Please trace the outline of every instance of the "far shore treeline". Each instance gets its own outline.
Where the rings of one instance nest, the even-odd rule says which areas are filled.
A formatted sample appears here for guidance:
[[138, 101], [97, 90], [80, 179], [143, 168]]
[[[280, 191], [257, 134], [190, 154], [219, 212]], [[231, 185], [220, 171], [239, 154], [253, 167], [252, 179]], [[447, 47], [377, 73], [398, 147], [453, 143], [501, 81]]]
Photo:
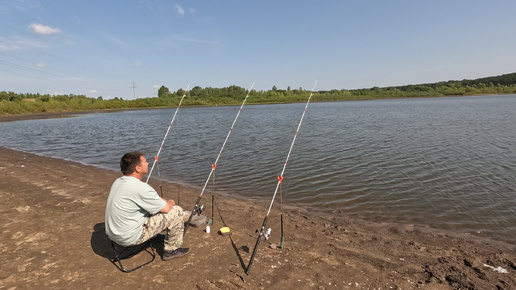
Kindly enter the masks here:
[[[182, 88], [172, 93], [167, 87], [163, 86], [158, 90], [158, 97], [132, 99], [128, 100], [116, 97], [112, 99], [104, 100], [102, 96], [95, 98], [90, 98], [83, 95], [54, 95], [34, 93], [19, 93], [0, 91], [0, 115], [9, 115], [50, 112], [66, 112], [100, 110], [118, 110], [123, 109], [146, 108], [175, 107], [185, 92]], [[314, 92], [313, 101], [335, 101], [402, 98], [432, 97], [492, 94], [516, 94], [516, 73], [470, 80], [440, 82], [428, 84], [410, 85], [391, 87], [375, 87], [366, 89], [318, 91]], [[182, 106], [200, 106], [233, 105], [240, 104], [247, 93], [247, 89], [237, 86], [233, 86], [222, 88], [203, 88], [196, 86], [190, 90], [183, 101]], [[302, 88], [290, 89], [292, 88], [279, 89], [274, 86], [271, 90], [265, 91], [251, 90], [247, 103], [261, 104], [305, 102], [309, 92]]]

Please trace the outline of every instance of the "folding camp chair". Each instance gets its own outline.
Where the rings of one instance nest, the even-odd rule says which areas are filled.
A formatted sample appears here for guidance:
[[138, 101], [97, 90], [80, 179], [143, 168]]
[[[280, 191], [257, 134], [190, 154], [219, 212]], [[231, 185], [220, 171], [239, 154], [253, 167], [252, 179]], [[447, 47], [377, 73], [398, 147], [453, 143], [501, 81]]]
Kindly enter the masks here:
[[[110, 244], [112, 249], [114, 253], [114, 258], [109, 259], [117, 268], [123, 272], [128, 273], [136, 270], [154, 261], [156, 255], [154, 246], [152, 245], [153, 239], [151, 239], [139, 245], [126, 247], [119, 245], [110, 239]], [[122, 264], [122, 260], [130, 258], [143, 251], [144, 250], [150, 255], [151, 259], [140, 265], [130, 269], [126, 269]]]

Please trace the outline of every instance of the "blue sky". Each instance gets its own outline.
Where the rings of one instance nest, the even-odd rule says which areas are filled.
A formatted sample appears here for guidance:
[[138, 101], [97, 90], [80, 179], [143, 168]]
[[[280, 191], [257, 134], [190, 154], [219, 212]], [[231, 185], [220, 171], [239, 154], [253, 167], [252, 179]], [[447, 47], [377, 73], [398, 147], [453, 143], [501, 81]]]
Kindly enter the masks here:
[[256, 90], [268, 90], [275, 86], [281, 89], [288, 87], [310, 89], [318, 78], [317, 90], [369, 88], [477, 78], [516, 72], [516, 16], [516, 1], [436, 0], [376, 1], [316, 0], [246, 1], [241, 0], [215, 1], [126, 0], [90, 1], [60, 0], [0, 0], [0, 91], [12, 91], [18, 93], [81, 94], [91, 97], [118, 98], [153, 97], [162, 84], [172, 91], [188, 86], [221, 87], [236, 85], [247, 88], [254, 82]]

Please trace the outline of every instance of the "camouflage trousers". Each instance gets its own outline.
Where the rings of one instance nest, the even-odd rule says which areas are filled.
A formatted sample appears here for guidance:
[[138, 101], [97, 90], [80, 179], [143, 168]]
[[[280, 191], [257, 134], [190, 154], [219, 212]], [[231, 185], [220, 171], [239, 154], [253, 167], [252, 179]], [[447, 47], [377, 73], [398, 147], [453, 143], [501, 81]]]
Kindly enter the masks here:
[[166, 230], [166, 234], [164, 242], [164, 251], [171, 251], [175, 250], [181, 246], [183, 242], [184, 223], [183, 218], [183, 209], [178, 206], [174, 206], [168, 213], [158, 213], [147, 218], [143, 226], [143, 231], [141, 237], [136, 241], [134, 245], [138, 245], [147, 241], [163, 231]]

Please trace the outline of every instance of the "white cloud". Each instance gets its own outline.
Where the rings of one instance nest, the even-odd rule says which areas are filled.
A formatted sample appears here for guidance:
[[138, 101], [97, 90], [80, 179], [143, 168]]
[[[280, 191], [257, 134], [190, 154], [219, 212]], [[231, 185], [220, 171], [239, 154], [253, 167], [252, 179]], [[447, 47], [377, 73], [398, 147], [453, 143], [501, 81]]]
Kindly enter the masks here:
[[136, 67], [140, 67], [142, 65], [142, 61], [135, 61], [134, 66]]
[[38, 63], [36, 66], [40, 68], [45, 68], [46, 66], [46, 64], [42, 63]]
[[180, 6], [179, 5], [175, 5], [176, 9], [176, 11], [179, 15], [183, 15], [185, 14], [185, 10]]
[[47, 44], [32, 40], [27, 39], [20, 37], [17, 36], [9, 37], [0, 36], [0, 51], [15, 50], [19, 50], [27, 48], [41, 48], [48, 47], [48, 45]]
[[158, 84], [154, 85], [153, 84], [153, 88], [157, 89], [161, 87], [161, 85], [156, 85]]
[[49, 26], [44, 25], [36, 23], [32, 23], [27, 27], [30, 29], [35, 33], [37, 34], [44, 35], [59, 34], [62, 32], [58, 29], [49, 27]]

